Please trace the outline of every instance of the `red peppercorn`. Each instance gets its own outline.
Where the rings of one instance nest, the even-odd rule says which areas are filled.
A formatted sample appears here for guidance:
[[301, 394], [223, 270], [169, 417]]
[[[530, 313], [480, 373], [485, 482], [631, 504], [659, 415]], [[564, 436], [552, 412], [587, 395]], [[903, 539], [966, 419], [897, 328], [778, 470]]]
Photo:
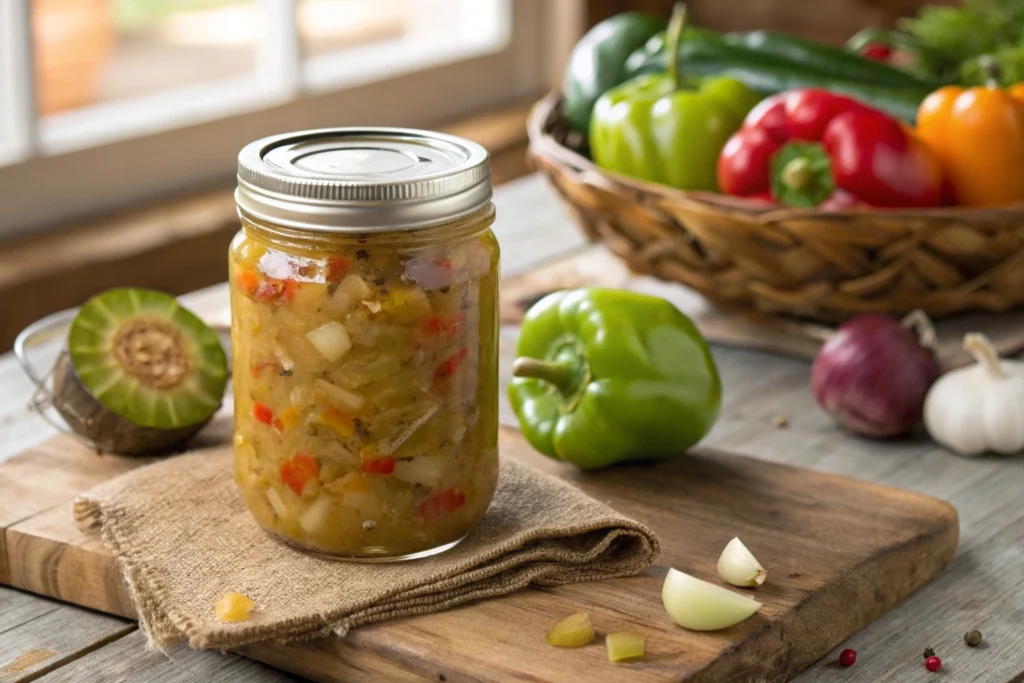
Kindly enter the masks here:
[[928, 671], [932, 672], [936, 672], [940, 670], [942, 666], [942, 663], [940, 658], [936, 656], [932, 656], [925, 659], [925, 666]]
[[857, 654], [855, 650], [847, 648], [842, 651], [839, 656], [839, 663], [844, 667], [852, 666], [856, 662]]

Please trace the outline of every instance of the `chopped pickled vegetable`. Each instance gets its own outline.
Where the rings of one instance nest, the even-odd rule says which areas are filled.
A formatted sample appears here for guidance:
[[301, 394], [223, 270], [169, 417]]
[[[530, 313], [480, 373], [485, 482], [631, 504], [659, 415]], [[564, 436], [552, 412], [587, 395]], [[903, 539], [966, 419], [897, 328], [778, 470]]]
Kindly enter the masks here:
[[222, 595], [215, 604], [215, 613], [218, 620], [222, 622], [239, 622], [248, 620], [254, 607], [253, 601], [245, 595], [235, 592], [230, 592]]
[[432, 403], [424, 413], [392, 440], [382, 443], [379, 447], [380, 453], [387, 455], [393, 453], [430, 419], [436, 413], [439, 408], [437, 403]]
[[404, 322], [414, 322], [423, 316], [431, 313], [431, 305], [424, 291], [418, 287], [408, 289], [395, 289], [383, 303], [383, 310], [397, 320]]
[[290, 407], [281, 412], [281, 413], [275, 421], [275, 427], [278, 427], [282, 431], [295, 427], [300, 421], [302, 416], [299, 410], [293, 407]]
[[273, 410], [264, 404], [257, 402], [253, 403], [253, 415], [256, 420], [264, 424], [269, 425], [273, 423], [274, 417]]
[[252, 294], [256, 300], [262, 303], [266, 303], [289, 302], [294, 296], [298, 283], [292, 280], [263, 279], [258, 285]]
[[341, 281], [348, 273], [352, 265], [352, 259], [343, 257], [329, 259], [327, 262], [326, 278], [328, 282]]
[[266, 496], [276, 515], [280, 518], [286, 518], [288, 514], [288, 510], [277, 490], [273, 488], [269, 488], [266, 492]]
[[582, 647], [592, 642], [595, 636], [590, 617], [587, 613], [580, 612], [570, 615], [552, 626], [547, 635], [547, 643], [559, 647]]
[[353, 420], [351, 416], [333, 406], [329, 406], [320, 413], [320, 422], [340, 436], [344, 438], [350, 438], [354, 433], [355, 429]]
[[308, 455], [301, 454], [293, 456], [281, 464], [279, 473], [282, 481], [297, 495], [301, 495], [307, 483], [310, 479], [318, 477], [319, 467], [315, 459]]
[[263, 371], [269, 369], [275, 372], [280, 372], [282, 369], [282, 365], [276, 358], [272, 359], [265, 358], [254, 361], [251, 365], [251, 373], [254, 378], [258, 378]]
[[365, 404], [365, 400], [362, 396], [358, 394], [326, 381], [322, 379], [318, 379], [315, 384], [328, 398], [350, 410], [359, 410]]
[[314, 534], [322, 527], [333, 504], [331, 498], [327, 496], [321, 496], [312, 503], [299, 519], [299, 523], [303, 530], [310, 534]]
[[463, 315], [461, 311], [456, 311], [449, 314], [434, 314], [424, 317], [421, 322], [421, 329], [425, 335], [442, 335], [448, 339], [453, 339], [458, 336], [459, 331], [463, 321]]
[[307, 333], [306, 338], [323, 357], [331, 362], [337, 361], [351, 349], [352, 344], [346, 329], [341, 323], [335, 321], [326, 324]]
[[445, 468], [443, 461], [439, 457], [427, 456], [422, 456], [407, 460], [398, 461], [393, 472], [397, 479], [410, 483], [424, 485], [432, 488], [438, 484], [444, 474]]
[[414, 511], [415, 515], [428, 521], [438, 520], [465, 504], [466, 496], [462, 491], [455, 489], [446, 489], [431, 495], [416, 507]]
[[251, 297], [255, 292], [259, 284], [259, 277], [254, 271], [248, 270], [240, 270], [236, 277], [239, 289]]
[[364, 473], [375, 474], [391, 474], [395, 471], [396, 465], [396, 459], [392, 457], [382, 457], [380, 458], [366, 460], [361, 463], [361, 469]]
[[372, 298], [374, 292], [360, 275], [353, 273], [349, 273], [336, 286], [332, 286], [332, 290], [327, 304], [328, 310], [336, 312], [346, 312], [353, 308], [358, 302]]
[[644, 657], [644, 637], [640, 634], [632, 632], [619, 632], [606, 635], [606, 643], [608, 651], [609, 661], [613, 663], [636, 661]]
[[468, 354], [468, 350], [464, 347], [444, 360], [435, 371], [434, 380], [435, 385], [441, 384], [448, 378], [454, 375], [458, 370], [462, 362]]

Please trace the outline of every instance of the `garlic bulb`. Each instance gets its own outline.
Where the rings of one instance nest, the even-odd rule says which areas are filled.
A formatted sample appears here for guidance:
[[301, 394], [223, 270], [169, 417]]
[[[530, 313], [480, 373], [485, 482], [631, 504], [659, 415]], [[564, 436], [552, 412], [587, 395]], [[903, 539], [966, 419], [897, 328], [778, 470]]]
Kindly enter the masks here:
[[1024, 451], [1024, 362], [1001, 359], [989, 340], [982, 334], [972, 333], [965, 336], [963, 346], [977, 361], [974, 365], [950, 371], [939, 378], [930, 389], [925, 399], [924, 422], [931, 439], [960, 455], [975, 456], [988, 452], [1010, 454]]
[[749, 587], [762, 584], [768, 575], [766, 571], [741, 541], [738, 537], [734, 537], [727, 545], [720, 556], [717, 565], [717, 570], [721, 579], [732, 585], [742, 587]]
[[763, 606], [760, 602], [671, 568], [668, 573], [664, 582], [662, 595], [664, 607], [675, 623], [690, 630], [703, 631], [719, 630], [730, 627], [748, 618]]

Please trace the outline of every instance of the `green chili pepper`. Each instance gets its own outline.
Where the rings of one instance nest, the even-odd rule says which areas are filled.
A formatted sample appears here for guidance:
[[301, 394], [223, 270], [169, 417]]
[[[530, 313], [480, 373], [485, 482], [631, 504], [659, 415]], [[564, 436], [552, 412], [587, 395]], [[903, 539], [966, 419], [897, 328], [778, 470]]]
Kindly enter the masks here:
[[[718, 157], [728, 138], [740, 127], [745, 116], [761, 97], [738, 80], [730, 78], [710, 78], [700, 81], [696, 89], [681, 88], [678, 60], [670, 60], [667, 73], [643, 75], [611, 89], [599, 98], [592, 113], [589, 137], [591, 156], [597, 165], [608, 170], [686, 190], [717, 191], [716, 169]], [[680, 4], [674, 12], [668, 34], [668, 42], [674, 46], [682, 34], [685, 21], [685, 8]], [[673, 46], [668, 54], [678, 54]]]
[[705, 340], [690, 320], [666, 300], [653, 296], [613, 289], [580, 289], [551, 293], [530, 308], [523, 322], [509, 395], [523, 433], [537, 450], [552, 458], [569, 462], [582, 469], [597, 469], [627, 460], [658, 459], [682, 455], [708, 433], [718, 417], [721, 401], [721, 387], [718, 370]]

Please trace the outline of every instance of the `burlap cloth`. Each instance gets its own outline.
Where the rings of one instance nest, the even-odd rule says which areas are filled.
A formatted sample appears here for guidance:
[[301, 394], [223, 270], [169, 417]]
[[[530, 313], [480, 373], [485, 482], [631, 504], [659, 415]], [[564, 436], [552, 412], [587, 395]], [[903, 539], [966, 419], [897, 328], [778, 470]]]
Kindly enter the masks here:
[[[323, 560], [288, 548], [262, 532], [246, 510], [233, 480], [230, 446], [222, 446], [179, 456], [137, 469], [90, 490], [75, 501], [75, 519], [81, 528], [100, 527], [104, 543], [117, 559], [151, 647], [164, 647], [186, 639], [192, 647], [230, 649], [262, 640], [286, 641], [331, 633], [343, 635], [355, 627], [401, 617], [440, 611], [471, 601], [505, 595], [531, 585], [551, 586], [639, 574], [652, 563], [660, 549], [652, 530], [621, 515], [567, 483], [503, 456], [496, 496], [484, 520], [473, 533], [452, 550], [424, 560], [386, 564], [363, 564]], [[255, 609], [247, 622], [219, 623], [213, 609], [218, 597], [228, 591], [242, 592], [254, 601]]]

